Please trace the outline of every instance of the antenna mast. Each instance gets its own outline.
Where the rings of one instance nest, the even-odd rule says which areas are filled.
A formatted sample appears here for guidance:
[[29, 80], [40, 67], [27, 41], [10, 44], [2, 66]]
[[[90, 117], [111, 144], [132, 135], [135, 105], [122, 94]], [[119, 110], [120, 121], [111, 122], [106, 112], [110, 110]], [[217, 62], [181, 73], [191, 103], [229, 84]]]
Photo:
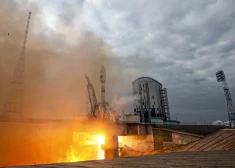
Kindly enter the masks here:
[[12, 78], [9, 94], [7, 100], [4, 105], [3, 116], [8, 117], [14, 117], [18, 116], [22, 113], [23, 99], [23, 92], [24, 86], [23, 88], [24, 82], [24, 65], [25, 53], [25, 49], [27, 41], [28, 32], [30, 21], [31, 16], [31, 12], [29, 12], [26, 28], [23, 42], [19, 59], [18, 59], [16, 67], [13, 76], [13, 80]]

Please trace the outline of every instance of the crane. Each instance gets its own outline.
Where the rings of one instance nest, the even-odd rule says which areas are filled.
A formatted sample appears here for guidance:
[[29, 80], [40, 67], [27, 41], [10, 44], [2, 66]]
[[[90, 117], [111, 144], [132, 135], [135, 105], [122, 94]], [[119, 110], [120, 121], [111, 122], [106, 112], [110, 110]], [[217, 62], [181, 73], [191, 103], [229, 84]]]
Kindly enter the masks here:
[[233, 103], [232, 99], [228, 86], [225, 76], [224, 72], [221, 70], [217, 72], [216, 73], [216, 77], [218, 82], [222, 82], [223, 88], [225, 95], [225, 96], [227, 103], [227, 108], [228, 114], [229, 124], [231, 127], [235, 127], [235, 107]]

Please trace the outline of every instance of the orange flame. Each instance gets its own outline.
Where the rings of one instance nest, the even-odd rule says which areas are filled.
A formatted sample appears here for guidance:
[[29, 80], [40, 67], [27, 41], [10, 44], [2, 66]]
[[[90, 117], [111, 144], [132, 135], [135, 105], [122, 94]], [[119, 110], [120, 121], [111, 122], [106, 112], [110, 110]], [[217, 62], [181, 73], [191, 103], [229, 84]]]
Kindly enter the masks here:
[[70, 151], [66, 153], [67, 157], [67, 161], [70, 162], [74, 162], [83, 161], [82, 157], [80, 156], [78, 152], [71, 147], [70, 146]]
[[[89, 160], [95, 159], [92, 157], [93, 158], [89, 158], [89, 156], [84, 156], [87, 155], [83, 153], [76, 148], [76, 146], [72, 145], [71, 144], [70, 149], [67, 153], [66, 151], [66, 156], [67, 158], [61, 162], [76, 162], [88, 160], [91, 159]], [[87, 140], [87, 143], [85, 144], [93, 144], [97, 145], [98, 149], [97, 150], [94, 148], [95, 151], [97, 151], [97, 154], [95, 158], [96, 160], [104, 159], [105, 158], [104, 154], [104, 150], [102, 149], [102, 145], [104, 145], [105, 141], [105, 137], [102, 135], [93, 135], [93, 140]], [[80, 143], [75, 143], [78, 144]], [[94, 143], [91, 143], [92, 142]]]

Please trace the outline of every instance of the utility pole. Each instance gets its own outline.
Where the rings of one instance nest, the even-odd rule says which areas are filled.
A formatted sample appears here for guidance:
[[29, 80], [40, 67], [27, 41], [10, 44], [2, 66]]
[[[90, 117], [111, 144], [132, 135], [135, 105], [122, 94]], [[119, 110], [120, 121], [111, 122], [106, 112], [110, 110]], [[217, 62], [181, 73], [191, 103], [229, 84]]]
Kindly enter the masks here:
[[13, 76], [13, 78], [11, 82], [9, 94], [5, 103], [4, 102], [3, 116], [6, 117], [18, 117], [21, 115], [23, 106], [23, 99], [24, 81], [24, 71], [25, 53], [25, 49], [27, 41], [28, 32], [30, 21], [31, 16], [31, 12], [29, 12], [27, 23], [25, 31], [24, 38], [21, 50], [20, 56], [17, 63]]

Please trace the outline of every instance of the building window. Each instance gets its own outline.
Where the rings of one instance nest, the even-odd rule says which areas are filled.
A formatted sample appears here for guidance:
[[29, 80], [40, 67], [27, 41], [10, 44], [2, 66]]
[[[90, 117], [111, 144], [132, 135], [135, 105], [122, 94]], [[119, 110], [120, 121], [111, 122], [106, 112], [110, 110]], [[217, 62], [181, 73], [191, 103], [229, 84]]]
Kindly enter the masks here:
[[154, 96], [152, 96], [152, 99], [154, 99]]

